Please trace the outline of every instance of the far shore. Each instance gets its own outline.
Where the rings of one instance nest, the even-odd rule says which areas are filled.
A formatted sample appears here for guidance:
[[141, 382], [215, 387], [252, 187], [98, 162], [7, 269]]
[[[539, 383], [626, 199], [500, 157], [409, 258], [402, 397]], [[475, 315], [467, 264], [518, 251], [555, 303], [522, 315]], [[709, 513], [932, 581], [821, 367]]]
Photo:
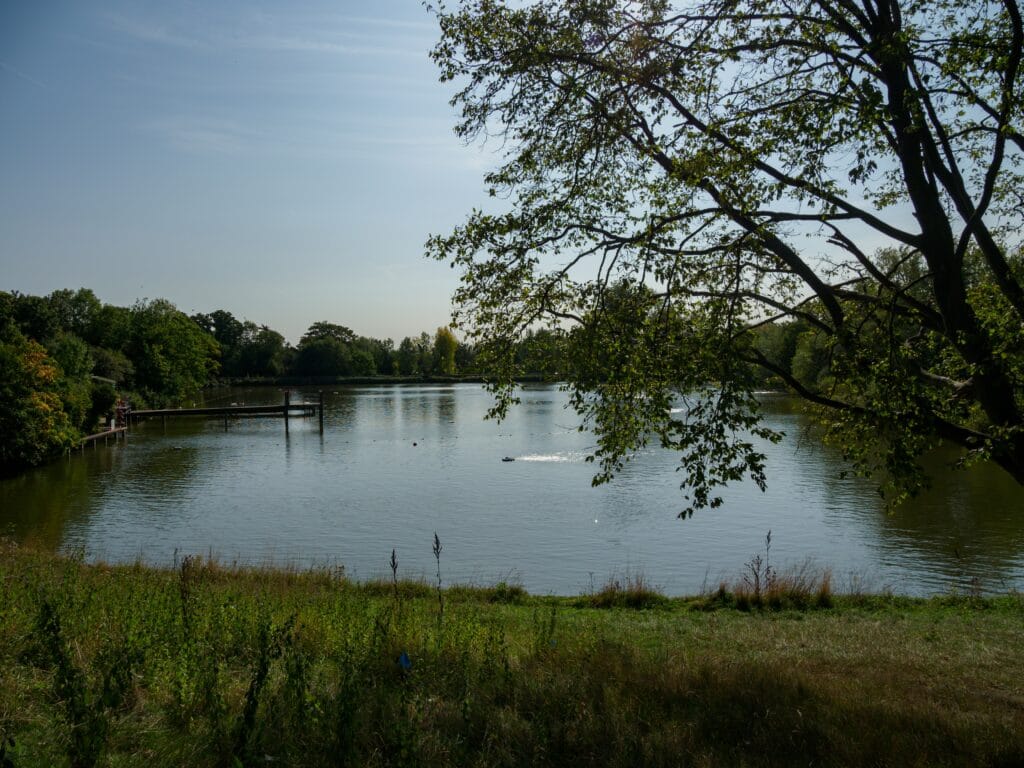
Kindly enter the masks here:
[[[487, 383], [491, 380], [482, 375], [433, 376], [410, 376], [388, 375], [358, 376], [296, 376], [233, 378], [216, 379], [207, 385], [205, 389], [211, 389], [228, 386], [248, 386], [261, 387], [348, 385], [427, 384]], [[557, 383], [554, 379], [548, 378], [538, 374], [516, 377], [517, 383]]]

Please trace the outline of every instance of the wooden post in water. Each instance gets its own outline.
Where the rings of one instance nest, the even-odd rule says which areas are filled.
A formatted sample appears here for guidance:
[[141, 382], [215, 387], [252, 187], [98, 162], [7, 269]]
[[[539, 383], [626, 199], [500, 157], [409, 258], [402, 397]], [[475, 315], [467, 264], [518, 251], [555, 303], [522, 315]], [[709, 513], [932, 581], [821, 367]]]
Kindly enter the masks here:
[[324, 431], [324, 397], [323, 390], [319, 390], [319, 404], [318, 408], [319, 418], [319, 433], [322, 435]]
[[286, 435], [288, 434], [289, 429], [289, 425], [288, 421], [289, 417], [290, 397], [290, 390], [286, 389], [284, 393], [284, 419]]

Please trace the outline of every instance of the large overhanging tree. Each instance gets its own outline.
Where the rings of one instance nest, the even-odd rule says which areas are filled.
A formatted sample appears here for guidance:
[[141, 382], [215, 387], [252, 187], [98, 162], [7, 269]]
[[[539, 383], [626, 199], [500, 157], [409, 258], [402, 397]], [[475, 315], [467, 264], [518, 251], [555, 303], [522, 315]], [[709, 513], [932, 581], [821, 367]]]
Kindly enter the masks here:
[[[1016, 1], [914, 2], [895, 0], [718, 0], [707, 2], [552, 0], [507, 5], [493, 0], [469, 0], [436, 11], [443, 34], [433, 53], [445, 79], [458, 83], [459, 135], [496, 143], [502, 164], [486, 178], [498, 212], [474, 211], [462, 227], [428, 242], [429, 253], [462, 271], [455, 319], [487, 351], [496, 374], [497, 412], [513, 400], [514, 347], [526, 332], [545, 323], [572, 330], [571, 399], [597, 433], [598, 482], [608, 478], [635, 449], [653, 439], [680, 450], [688, 513], [719, 502], [715, 486], [747, 475], [764, 484], [763, 458], [751, 436], [777, 438], [759, 425], [752, 389], [757, 368], [767, 370], [812, 404], [858, 470], [877, 473], [900, 495], [925, 481], [916, 459], [941, 441], [961, 447], [963, 458], [986, 457], [1024, 484], [1024, 297], [1019, 238], [1024, 198], [1020, 172], [1022, 19]], [[759, 329], [797, 324], [829, 374], [811, 381], [760, 343]]]

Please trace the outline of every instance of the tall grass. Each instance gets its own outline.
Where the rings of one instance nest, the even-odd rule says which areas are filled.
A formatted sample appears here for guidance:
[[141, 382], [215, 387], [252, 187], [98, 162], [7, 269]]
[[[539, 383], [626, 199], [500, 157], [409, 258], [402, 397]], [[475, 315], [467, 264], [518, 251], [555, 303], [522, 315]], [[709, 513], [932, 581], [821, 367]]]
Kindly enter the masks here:
[[582, 597], [576, 605], [600, 608], [626, 608], [639, 609], [663, 607], [669, 604], [668, 598], [655, 586], [650, 583], [642, 572], [627, 573], [621, 578], [613, 576], [597, 591]]
[[310, 572], [231, 568], [194, 557], [173, 570], [91, 565], [6, 545], [0, 558], [0, 768], [32, 766], [525, 765], [1012, 765], [1024, 762], [1024, 720], [1020, 684], [1024, 670], [1024, 617], [1019, 600], [982, 598], [844, 604], [843, 596], [832, 596], [830, 610], [770, 611], [774, 593], [817, 595], [822, 582], [777, 574], [757, 591], [764, 610], [739, 610], [739, 591], [728, 601], [668, 599], [636, 575], [579, 599], [532, 598], [519, 587], [449, 588], [397, 579], [397, 557], [390, 582], [359, 585], [326, 568]]

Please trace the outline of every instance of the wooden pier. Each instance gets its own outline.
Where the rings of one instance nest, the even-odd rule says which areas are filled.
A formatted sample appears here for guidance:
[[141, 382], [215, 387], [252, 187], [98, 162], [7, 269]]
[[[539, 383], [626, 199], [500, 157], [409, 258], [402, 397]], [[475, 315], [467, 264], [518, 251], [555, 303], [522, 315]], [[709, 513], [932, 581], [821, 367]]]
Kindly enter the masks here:
[[132, 411], [130, 417], [133, 422], [157, 417], [178, 417], [193, 416], [209, 418], [223, 416], [260, 416], [283, 417], [287, 407], [287, 412], [291, 415], [307, 416], [315, 414], [319, 407], [317, 403], [284, 405], [235, 406], [191, 408], [153, 409]]
[[268, 417], [283, 418], [287, 433], [289, 416], [309, 417], [316, 415], [319, 420], [319, 430], [322, 435], [324, 422], [323, 409], [323, 392], [321, 391], [317, 402], [290, 403], [290, 392], [285, 392], [284, 401], [281, 405], [239, 405], [212, 407], [132, 410], [129, 415], [129, 423], [136, 423], [141, 420], [160, 418], [165, 424], [167, 418], [182, 417], [223, 418], [226, 429], [228, 419], [235, 417]]
[[101, 438], [105, 445], [111, 439], [117, 440], [127, 438], [127, 426], [113, 428], [108, 430], [83, 437], [80, 442], [79, 448], [83, 450], [87, 444], [92, 443], [94, 448]]

